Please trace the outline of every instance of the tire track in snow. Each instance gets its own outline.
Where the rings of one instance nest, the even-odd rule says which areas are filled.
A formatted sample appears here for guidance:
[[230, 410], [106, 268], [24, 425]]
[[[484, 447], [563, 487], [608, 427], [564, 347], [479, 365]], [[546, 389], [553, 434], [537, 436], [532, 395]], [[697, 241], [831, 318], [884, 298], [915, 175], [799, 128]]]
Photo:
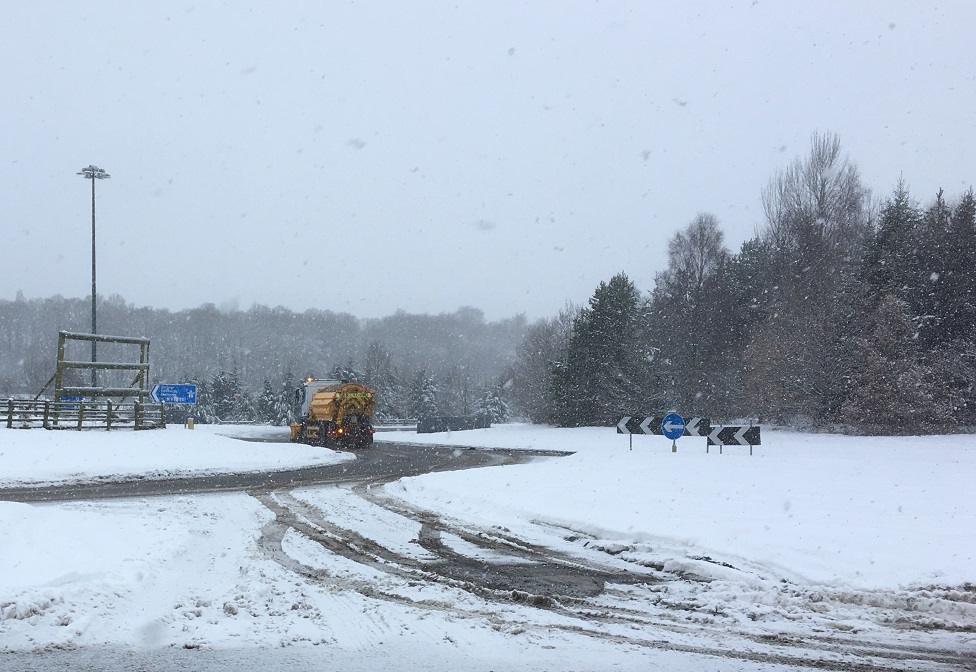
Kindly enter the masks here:
[[[526, 542], [511, 535], [479, 532], [445, 522], [433, 514], [395, 503], [360, 484], [353, 489], [367, 501], [420, 522], [418, 538], [421, 547], [440, 558], [437, 562], [426, 562], [399, 554], [357, 533], [329, 523], [315, 507], [287, 493], [255, 494], [274, 514], [276, 519], [267, 525], [259, 545], [280, 565], [309, 579], [410, 608], [432, 610], [463, 618], [482, 620], [497, 628], [543, 632], [555, 630], [571, 635], [597, 638], [618, 644], [815, 669], [858, 670], [976, 669], [968, 658], [950, 651], [903, 647], [836, 639], [830, 642], [795, 638], [786, 640], [676, 623], [680, 627], [666, 627], [651, 614], [640, 610], [587, 604], [587, 598], [600, 594], [606, 578], [625, 576]], [[420, 581], [434, 582], [472, 594], [486, 603], [485, 608], [469, 609], [441, 601], [416, 600], [397, 593], [395, 589], [378, 590], [371, 582], [339, 579], [324, 570], [299, 563], [281, 549], [281, 540], [290, 528], [335, 554], [385, 572], [403, 582]], [[594, 572], [589, 589], [567, 595], [521, 591], [504, 582], [514, 576], [507, 570], [485, 569], [480, 563], [474, 572], [474, 561], [445, 546], [440, 539], [442, 531], [489, 550], [505, 552], [551, 569], [571, 567], [578, 575]], [[488, 608], [491, 604], [541, 610], [558, 616], [563, 622], [543, 624]], [[696, 645], [659, 638], [662, 632], [715, 640], [713, 645]], [[648, 636], [614, 633], [611, 627], [625, 625], [646, 631]], [[642, 581], [653, 581], [653, 576], [643, 575]], [[519, 564], [516, 569], [524, 571], [527, 565]]]

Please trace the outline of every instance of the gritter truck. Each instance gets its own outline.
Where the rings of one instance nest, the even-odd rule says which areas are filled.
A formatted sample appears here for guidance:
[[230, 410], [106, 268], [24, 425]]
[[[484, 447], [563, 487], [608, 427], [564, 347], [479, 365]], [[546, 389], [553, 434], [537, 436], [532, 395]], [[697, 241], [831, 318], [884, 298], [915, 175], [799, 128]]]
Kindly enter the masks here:
[[300, 421], [291, 424], [291, 441], [333, 448], [365, 448], [372, 445], [374, 429], [371, 422], [375, 406], [374, 391], [363, 384], [342, 380], [308, 378], [296, 392], [296, 402], [300, 409]]

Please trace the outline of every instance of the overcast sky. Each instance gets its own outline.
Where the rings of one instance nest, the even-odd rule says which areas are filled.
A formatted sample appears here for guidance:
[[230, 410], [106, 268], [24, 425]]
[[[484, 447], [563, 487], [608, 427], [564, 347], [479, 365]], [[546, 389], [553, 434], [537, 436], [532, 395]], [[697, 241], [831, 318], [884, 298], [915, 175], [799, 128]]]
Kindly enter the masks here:
[[177, 309], [209, 302], [246, 308], [253, 303], [346, 311], [366, 318], [403, 310], [436, 313], [471, 304], [493, 319], [522, 312], [533, 318], [555, 313], [566, 301], [584, 302], [598, 282], [623, 269], [646, 291], [664, 265], [667, 240], [701, 210], [715, 213], [734, 249], [762, 223], [759, 193], [772, 172], [806, 150], [811, 131], [834, 130], [876, 194], [885, 195], [902, 173], [917, 197], [927, 200], [940, 185], [954, 198], [976, 180], [976, 4], [969, 2], [702, 2], [514, 2], [391, 2], [225, 3], [6, 3], [0, 29], [3, 91], [0, 102], [0, 298], [89, 295], [90, 190], [76, 171], [93, 162], [113, 175], [97, 185], [99, 295], [121, 294], [132, 303]]

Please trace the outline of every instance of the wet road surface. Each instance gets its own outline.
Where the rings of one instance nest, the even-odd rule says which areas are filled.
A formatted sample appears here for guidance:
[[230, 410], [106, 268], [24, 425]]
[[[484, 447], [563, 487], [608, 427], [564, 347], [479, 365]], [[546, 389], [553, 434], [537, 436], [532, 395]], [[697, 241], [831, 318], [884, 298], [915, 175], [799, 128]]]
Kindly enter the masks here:
[[356, 452], [356, 460], [331, 465], [265, 472], [249, 472], [163, 479], [140, 479], [121, 481], [80, 483], [61, 485], [0, 488], [0, 501], [36, 502], [74, 501], [126, 497], [141, 497], [159, 495], [178, 495], [235, 491], [269, 491], [321, 485], [362, 482], [385, 482], [426, 473], [521, 463], [542, 456], [561, 456], [569, 453], [543, 451], [466, 449], [448, 446], [403, 444], [380, 442], [369, 449]]

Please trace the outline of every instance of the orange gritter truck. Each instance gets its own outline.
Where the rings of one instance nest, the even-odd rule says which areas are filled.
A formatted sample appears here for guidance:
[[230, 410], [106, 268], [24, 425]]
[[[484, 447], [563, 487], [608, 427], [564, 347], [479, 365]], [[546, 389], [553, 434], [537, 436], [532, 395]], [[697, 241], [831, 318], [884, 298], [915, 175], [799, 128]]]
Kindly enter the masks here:
[[375, 406], [374, 391], [361, 383], [339, 380], [309, 378], [305, 380], [302, 386], [296, 390], [296, 400], [301, 409], [299, 422], [290, 424], [291, 441], [334, 448], [365, 448], [372, 445], [374, 429], [371, 421]]

